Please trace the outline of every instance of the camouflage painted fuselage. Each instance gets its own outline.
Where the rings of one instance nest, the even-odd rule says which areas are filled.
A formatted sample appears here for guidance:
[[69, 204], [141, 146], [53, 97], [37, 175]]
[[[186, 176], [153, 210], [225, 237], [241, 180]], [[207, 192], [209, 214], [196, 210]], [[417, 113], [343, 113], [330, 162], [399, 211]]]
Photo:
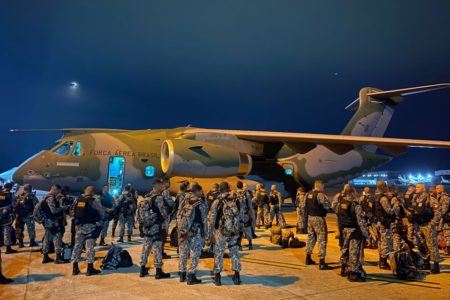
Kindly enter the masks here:
[[[93, 185], [99, 188], [108, 182], [109, 157], [124, 157], [124, 183], [132, 182], [137, 190], [144, 192], [149, 190], [153, 179], [167, 177], [162, 169], [161, 158], [161, 148], [164, 141], [169, 140], [185, 139], [195, 146], [182, 151], [176, 152], [175, 155], [179, 160], [200, 165], [206, 170], [215, 169], [211, 177], [207, 171], [201, 176], [173, 176], [172, 184], [186, 179], [199, 181], [207, 188], [214, 183], [225, 178], [230, 181], [248, 178], [255, 178], [259, 181], [290, 182], [293, 189], [300, 184], [309, 186], [314, 179], [322, 179], [328, 184], [334, 184], [348, 180], [389, 161], [389, 157], [376, 154], [356, 148], [344, 154], [340, 155], [320, 145], [305, 154], [298, 154], [288, 146], [284, 146], [271, 157], [266, 159], [262, 154], [268, 145], [237, 139], [233, 136], [211, 134], [191, 135], [192, 127], [169, 130], [146, 130], [69, 134], [63, 137], [58, 145], [48, 151], [43, 151], [24, 162], [14, 174], [14, 180], [20, 184], [30, 183], [37, 189], [48, 190], [52, 184], [68, 185], [73, 191], [81, 191], [88, 185]], [[231, 168], [240, 169], [223, 158], [227, 150], [247, 153], [257, 158], [253, 160], [252, 169], [246, 176], [233, 176]], [[80, 142], [81, 148], [79, 155], [73, 155], [73, 150], [64, 156], [54, 152], [57, 147], [67, 141]], [[194, 150], [196, 143], [207, 143], [215, 146], [201, 152]], [[145, 173], [148, 166], [154, 167], [154, 173], [150, 175]], [[293, 175], [286, 175], [284, 170], [287, 166], [293, 170]], [[225, 176], [214, 176], [214, 174], [222, 174], [221, 168], [225, 170]]]

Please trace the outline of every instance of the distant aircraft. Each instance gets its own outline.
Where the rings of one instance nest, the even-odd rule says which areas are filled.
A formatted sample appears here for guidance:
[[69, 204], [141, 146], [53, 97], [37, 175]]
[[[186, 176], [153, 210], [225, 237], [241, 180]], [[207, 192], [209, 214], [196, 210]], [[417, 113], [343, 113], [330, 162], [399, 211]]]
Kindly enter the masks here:
[[[120, 193], [124, 184], [132, 182], [138, 191], [149, 191], [153, 178], [169, 178], [173, 184], [184, 180], [197, 181], [207, 189], [212, 183], [226, 179], [230, 181], [245, 180], [251, 183], [277, 183], [286, 193], [293, 194], [299, 185], [310, 187], [315, 179], [322, 179], [328, 186], [344, 182], [387, 163], [395, 156], [405, 152], [409, 147], [450, 148], [450, 142], [412, 139], [382, 138], [396, 108], [403, 100], [402, 96], [450, 87], [449, 83], [386, 91], [368, 87], [360, 89], [359, 97], [345, 109], [356, 112], [340, 135], [335, 135], [235, 130], [206, 129], [187, 127], [164, 130], [81, 129], [75, 128], [59, 129], [64, 134], [54, 148], [38, 153], [21, 164], [14, 173], [13, 180], [20, 185], [30, 182], [35, 189], [48, 190], [52, 184], [69, 185], [73, 191], [81, 192], [86, 185], [93, 185], [99, 188], [105, 184], [109, 184], [111, 195]], [[24, 131], [13, 128], [12, 132]], [[379, 153], [378, 149], [384, 150], [385, 154]]]

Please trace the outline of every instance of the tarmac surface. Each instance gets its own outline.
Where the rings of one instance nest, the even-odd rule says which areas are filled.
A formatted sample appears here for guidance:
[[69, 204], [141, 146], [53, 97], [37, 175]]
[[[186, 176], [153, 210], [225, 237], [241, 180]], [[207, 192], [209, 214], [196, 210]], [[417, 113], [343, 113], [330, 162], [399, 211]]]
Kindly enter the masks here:
[[[155, 269], [151, 267], [150, 276], [139, 278], [139, 269], [138, 264], [142, 246], [141, 239], [135, 234], [131, 243], [120, 244], [129, 251], [135, 264], [129, 268], [119, 269], [115, 271], [104, 271], [98, 276], [85, 276], [86, 262], [80, 263], [81, 275], [71, 276], [72, 264], [41, 264], [42, 257], [37, 246], [32, 249], [27, 247], [20, 249], [18, 254], [5, 255], [3, 246], [2, 252], [4, 274], [14, 279], [14, 283], [0, 286], [0, 299], [144, 299], [309, 299], [450, 299], [450, 256], [444, 256], [445, 260], [441, 265], [441, 274], [436, 275], [424, 274], [419, 281], [404, 281], [396, 279], [390, 271], [384, 271], [377, 268], [378, 255], [377, 250], [365, 250], [365, 259], [364, 268], [368, 274], [368, 280], [363, 283], [352, 283], [339, 276], [339, 254], [338, 242], [335, 238], [336, 232], [336, 220], [333, 214], [327, 216], [328, 226], [328, 244], [326, 260], [334, 269], [320, 272], [317, 266], [305, 266], [305, 248], [285, 249], [270, 243], [268, 230], [257, 230], [258, 238], [254, 240], [254, 249], [249, 251], [244, 240], [241, 255], [243, 269], [241, 273], [242, 285], [238, 286], [233, 285], [229, 259], [225, 260], [221, 287], [214, 286], [210, 274], [213, 264], [213, 258], [200, 259], [198, 277], [203, 280], [202, 284], [191, 286], [179, 282], [178, 273], [178, 256], [175, 248], [167, 247], [166, 251], [173, 259], [164, 260], [163, 271], [171, 273], [172, 278], [163, 280], [154, 280]], [[109, 247], [97, 247], [95, 267], [99, 267]], [[284, 213], [288, 224], [295, 224], [295, 212], [291, 211]], [[37, 225], [38, 241], [44, 232], [42, 226]], [[312, 258], [318, 262], [317, 247]], [[297, 235], [301, 240], [306, 241], [306, 235]], [[109, 236], [105, 242], [109, 243], [113, 240]], [[65, 242], [69, 240], [69, 235], [65, 234]], [[152, 265], [152, 256], [148, 259]]]

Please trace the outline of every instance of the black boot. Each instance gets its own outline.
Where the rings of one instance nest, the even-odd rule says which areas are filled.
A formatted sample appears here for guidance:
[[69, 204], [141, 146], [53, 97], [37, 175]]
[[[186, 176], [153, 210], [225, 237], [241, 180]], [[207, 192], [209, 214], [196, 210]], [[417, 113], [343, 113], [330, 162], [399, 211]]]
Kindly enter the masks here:
[[23, 239], [19, 239], [18, 243], [18, 247], [20, 248], [24, 248], [24, 246]]
[[128, 236], [127, 242], [131, 242], [131, 236]]
[[101, 238], [99, 244], [99, 246], [106, 246], [106, 244], [104, 238]]
[[296, 234], [300, 234], [301, 233], [301, 229], [297, 227], [296, 230]]
[[87, 271], [86, 276], [96, 275], [101, 273], [101, 271], [97, 269], [95, 269], [93, 263], [88, 263]]
[[433, 267], [430, 272], [432, 274], [439, 274], [440, 272], [440, 270], [439, 263], [435, 261], [433, 265]]
[[345, 265], [341, 265], [341, 269], [340, 276], [345, 277], [347, 276], [346, 271], [346, 267]]
[[366, 279], [359, 274], [354, 272], [349, 272], [348, 276], [347, 277], [350, 282], [364, 282], [365, 280]]
[[252, 250], [253, 249], [252, 240], [249, 240], [248, 245], [249, 250]]
[[238, 271], [235, 271], [235, 273], [232, 278], [233, 281], [235, 285], [240, 285], [241, 283], [240, 275]]
[[146, 266], [141, 266], [140, 271], [139, 277], [144, 277], [150, 273], [148, 273], [149, 269], [149, 268], [144, 267]]
[[258, 237], [255, 233], [255, 229], [253, 227], [252, 229], [252, 236], [253, 238], [257, 238]]
[[162, 254], [163, 259], [171, 259], [171, 256], [169, 255], [165, 252], [163, 252], [163, 256]]
[[73, 268], [72, 275], [74, 275], [74, 276], [79, 274], [80, 272], [78, 265], [78, 263], [76, 262], [73, 263]]
[[325, 263], [325, 259], [320, 259], [319, 265], [319, 269], [322, 270], [327, 270], [329, 269], [327, 264]]
[[170, 273], [164, 273], [161, 268], [156, 268], [156, 272], [155, 279], [161, 279], [170, 278]]
[[56, 254], [55, 264], [63, 264], [67, 262], [63, 259], [63, 258], [61, 254]]
[[124, 242], [123, 237], [121, 237], [116, 241], [119, 243], [123, 243]]
[[424, 262], [422, 268], [424, 270], [430, 270], [431, 268], [431, 266], [429, 260], [424, 260]]
[[214, 284], [217, 286], [221, 286], [221, 277], [220, 273], [216, 273], [214, 279]]
[[6, 278], [1, 272], [0, 270], [0, 284], [7, 284], [13, 282], [13, 280], [9, 278]]
[[382, 258], [380, 255], [379, 264], [379, 268], [382, 269], [387, 270], [391, 270], [390, 266], [387, 261], [387, 256], [386, 258]]
[[196, 278], [195, 272], [194, 274], [190, 274], [189, 272], [187, 280], [187, 285], [191, 285], [200, 284], [202, 281]]
[[307, 254], [306, 257], [306, 265], [315, 265], [316, 263], [317, 262], [313, 261], [310, 254]]
[[54, 259], [50, 258], [48, 254], [49, 253], [45, 253], [43, 254], [43, 258], [42, 262], [43, 264], [47, 263], [54, 262]]
[[187, 275], [186, 274], [188, 273], [184, 272], [179, 272], [179, 281], [182, 282], [186, 282], [186, 277]]
[[7, 245], [6, 248], [5, 254], [10, 254], [17, 253], [18, 251], [11, 248], [11, 245]]
[[33, 238], [32, 240], [31, 238], [30, 242], [29, 247], [34, 247], [38, 246], [38, 245]]

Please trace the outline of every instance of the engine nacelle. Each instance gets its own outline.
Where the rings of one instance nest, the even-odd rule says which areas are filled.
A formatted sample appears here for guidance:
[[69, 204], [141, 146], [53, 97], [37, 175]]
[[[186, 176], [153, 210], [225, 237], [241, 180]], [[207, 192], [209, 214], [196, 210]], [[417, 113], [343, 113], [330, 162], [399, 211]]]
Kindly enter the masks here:
[[162, 171], [169, 177], [177, 176], [186, 177], [198, 177], [207, 178], [224, 177], [240, 175], [246, 175], [251, 171], [252, 165], [252, 161], [251, 156], [223, 146], [193, 140], [177, 139], [165, 140], [162, 145], [161, 152], [161, 163]]

